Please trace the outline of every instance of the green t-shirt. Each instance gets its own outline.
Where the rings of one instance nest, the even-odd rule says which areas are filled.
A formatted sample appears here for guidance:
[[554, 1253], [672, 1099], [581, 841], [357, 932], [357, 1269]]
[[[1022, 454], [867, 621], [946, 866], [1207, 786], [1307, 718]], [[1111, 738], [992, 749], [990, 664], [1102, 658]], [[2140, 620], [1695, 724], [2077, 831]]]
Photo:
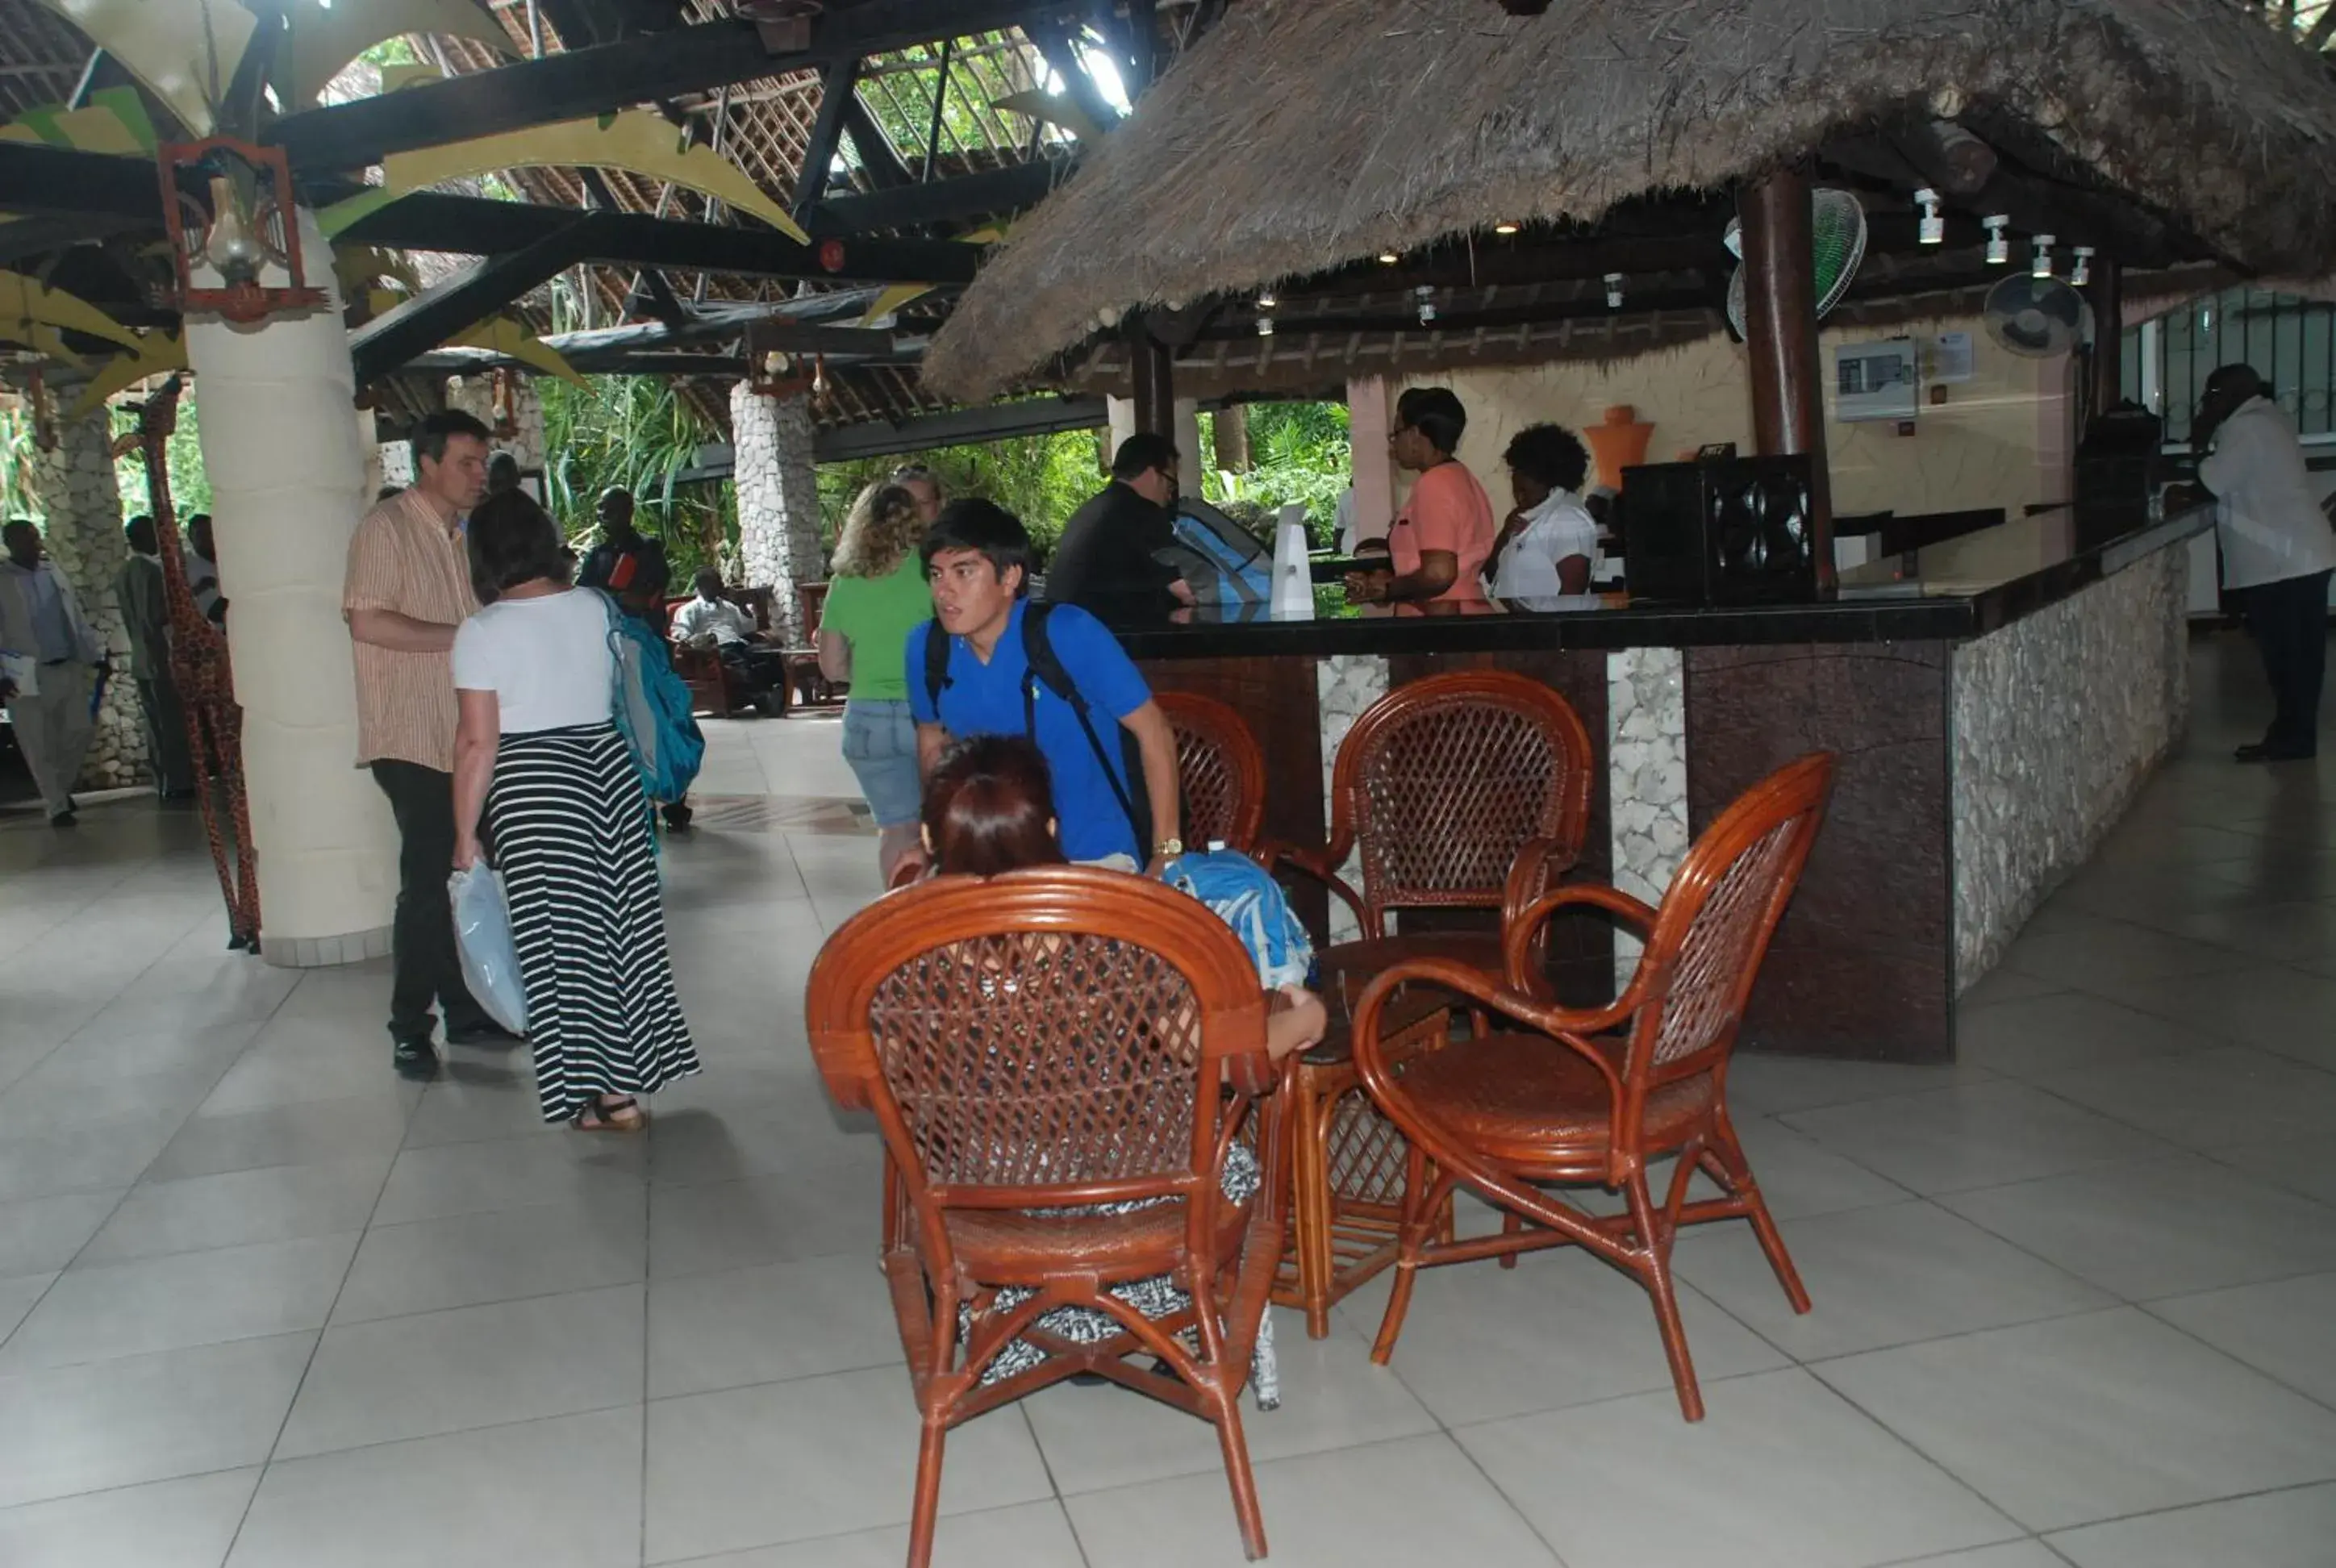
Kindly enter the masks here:
[[905, 701], [908, 696], [904, 663], [905, 645], [911, 628], [933, 616], [930, 593], [919, 555], [912, 549], [891, 573], [881, 578], [836, 577], [831, 580], [822, 612], [822, 628], [848, 638], [852, 653], [850, 690], [852, 697], [871, 701]]

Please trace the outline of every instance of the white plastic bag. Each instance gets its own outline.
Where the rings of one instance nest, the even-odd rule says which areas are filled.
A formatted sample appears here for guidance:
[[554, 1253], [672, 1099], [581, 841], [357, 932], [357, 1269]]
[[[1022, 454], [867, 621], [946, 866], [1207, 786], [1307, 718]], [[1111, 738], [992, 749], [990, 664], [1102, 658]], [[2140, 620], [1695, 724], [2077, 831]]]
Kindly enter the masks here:
[[527, 999], [517, 961], [501, 875], [481, 862], [450, 875], [448, 889], [463, 975], [471, 993], [495, 1021], [516, 1034], [524, 1034], [527, 1025]]

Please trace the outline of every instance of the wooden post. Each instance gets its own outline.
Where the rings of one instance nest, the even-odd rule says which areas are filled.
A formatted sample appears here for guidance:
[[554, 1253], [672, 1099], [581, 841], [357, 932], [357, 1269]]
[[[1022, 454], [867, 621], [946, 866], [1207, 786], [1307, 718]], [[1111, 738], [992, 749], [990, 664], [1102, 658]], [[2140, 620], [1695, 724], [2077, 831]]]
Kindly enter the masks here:
[[1776, 170], [1745, 190], [1739, 200], [1755, 444], [1760, 455], [1807, 454], [1811, 461], [1812, 538], [1820, 594], [1831, 596], [1835, 581], [1813, 266], [1811, 191], [1806, 174], [1790, 168]]
[[2122, 276], [2118, 262], [2098, 255], [2093, 259], [2092, 280], [2088, 290], [2094, 317], [2094, 336], [2090, 356], [2090, 378], [2087, 414], [2088, 419], [2098, 418], [2113, 408], [2122, 400]]
[[1127, 331], [1133, 399], [1137, 431], [1174, 437], [1174, 404], [1172, 351], [1153, 339], [1139, 316], [1130, 315]]

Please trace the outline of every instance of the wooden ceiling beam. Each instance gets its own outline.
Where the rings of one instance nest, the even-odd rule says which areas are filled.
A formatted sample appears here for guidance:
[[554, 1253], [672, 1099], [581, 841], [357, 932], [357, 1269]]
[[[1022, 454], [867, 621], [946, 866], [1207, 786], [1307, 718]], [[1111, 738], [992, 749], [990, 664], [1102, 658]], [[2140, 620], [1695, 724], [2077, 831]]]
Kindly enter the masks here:
[[801, 71], [950, 36], [1002, 29], [1066, 7], [1063, 0], [865, 0], [814, 18], [808, 48], [773, 52], [752, 19], [731, 17], [514, 63], [441, 82], [285, 116], [264, 132], [263, 140], [284, 147], [296, 168], [314, 172], [362, 169], [393, 153], [599, 114], [637, 103]]

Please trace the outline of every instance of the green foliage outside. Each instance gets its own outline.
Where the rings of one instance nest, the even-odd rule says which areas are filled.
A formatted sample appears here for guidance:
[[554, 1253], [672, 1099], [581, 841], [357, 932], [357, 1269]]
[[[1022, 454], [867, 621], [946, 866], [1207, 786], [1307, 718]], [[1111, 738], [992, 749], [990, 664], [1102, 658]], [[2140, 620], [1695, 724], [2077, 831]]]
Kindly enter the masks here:
[[[173, 517], [182, 528], [188, 515], [211, 511], [213, 495], [200, 456], [197, 398], [193, 381], [183, 382], [178, 404], [176, 427], [165, 443], [166, 463]], [[133, 450], [116, 461], [116, 477], [124, 519], [151, 511], [147, 470], [141, 453]], [[111, 410], [112, 428], [116, 436], [136, 432], [138, 422], [135, 410], [119, 405]]]
[[[1352, 482], [1348, 412], [1343, 404], [1319, 403], [1290, 404], [1260, 403], [1246, 405], [1251, 466], [1247, 472], [1220, 471], [1212, 462], [1203, 474], [1203, 497], [1255, 527], [1251, 506], [1260, 511], [1267, 525], [1280, 504], [1303, 502], [1310, 541], [1319, 550], [1335, 545], [1334, 515], [1338, 501]], [[1202, 416], [1203, 443], [1214, 453], [1214, 416]], [[1183, 466], [1188, 485], [1194, 464], [1188, 460]]]
[[638, 526], [664, 542], [676, 580], [684, 582], [697, 567], [735, 558], [738, 540], [735, 488], [729, 482], [674, 485], [674, 473], [695, 466], [699, 446], [722, 442], [723, 433], [677, 396], [670, 381], [651, 376], [592, 376], [589, 391], [549, 376], [534, 381], [546, 414], [547, 503], [571, 540], [585, 548], [596, 531], [594, 511], [599, 495], [608, 487], [624, 487], [636, 496]]
[[822, 511], [831, 547], [853, 500], [866, 485], [885, 478], [902, 465], [922, 465], [935, 472], [945, 495], [983, 495], [1018, 515], [1041, 548], [1051, 549], [1071, 512], [1100, 489], [1104, 482], [1100, 438], [1095, 431], [1074, 431], [1052, 434], [1013, 437], [991, 443], [822, 465], [818, 472]]
[[36, 451], [30, 409], [21, 405], [0, 407], [0, 517], [41, 520], [45, 516], [33, 481], [33, 461]]

